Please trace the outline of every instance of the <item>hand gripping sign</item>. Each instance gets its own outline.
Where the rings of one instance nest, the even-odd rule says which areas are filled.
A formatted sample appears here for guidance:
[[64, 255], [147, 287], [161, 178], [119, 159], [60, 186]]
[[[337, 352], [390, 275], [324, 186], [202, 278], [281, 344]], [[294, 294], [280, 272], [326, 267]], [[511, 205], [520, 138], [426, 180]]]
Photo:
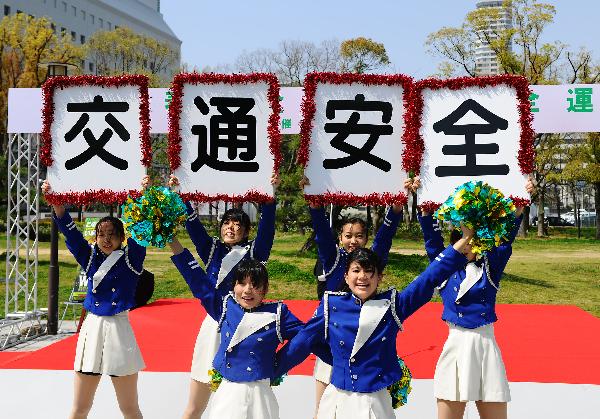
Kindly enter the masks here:
[[113, 77], [101, 77], [85, 75], [79, 76], [50, 78], [43, 86], [44, 101], [41, 160], [48, 168], [48, 179], [53, 191], [45, 197], [52, 204], [71, 203], [81, 205], [91, 202], [113, 203], [123, 201], [127, 195], [139, 193], [141, 181], [151, 161], [151, 154], [149, 134], [148, 83], [146, 76], [132, 75]]
[[305, 175], [311, 183], [304, 188], [306, 199], [315, 204], [335, 203], [342, 205], [371, 204], [382, 205], [407, 202], [403, 188], [403, 183], [406, 176], [402, 168], [403, 139], [406, 107], [412, 82], [409, 77], [402, 75], [377, 75], [322, 73], [310, 73], [305, 80], [305, 95], [302, 106], [301, 142], [298, 159], [299, 163], [305, 166]]
[[204, 202], [217, 200], [265, 202], [273, 199], [273, 188], [270, 183], [271, 175], [277, 173], [280, 160], [279, 105], [279, 85], [275, 75], [258, 73], [245, 75], [199, 74], [177, 74], [172, 85], [172, 99], [169, 109], [169, 157], [172, 171], [179, 179], [182, 198]]
[[524, 200], [529, 196], [525, 190], [525, 177], [533, 171], [534, 156], [528, 84], [525, 78], [519, 76], [503, 75], [489, 77], [449, 79], [445, 80], [429, 79], [416, 82], [412, 105], [412, 115], [404, 161], [406, 170], [420, 175], [422, 187], [419, 193], [419, 202], [441, 203], [458, 186], [468, 181], [481, 180], [501, 190], [505, 195]]

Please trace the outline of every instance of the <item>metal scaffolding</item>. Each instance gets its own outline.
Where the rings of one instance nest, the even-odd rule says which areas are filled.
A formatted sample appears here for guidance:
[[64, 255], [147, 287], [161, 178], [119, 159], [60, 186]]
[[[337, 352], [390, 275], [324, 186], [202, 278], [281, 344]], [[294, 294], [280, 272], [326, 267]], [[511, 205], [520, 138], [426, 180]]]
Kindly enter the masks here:
[[5, 293], [5, 318], [0, 320], [0, 351], [36, 337], [46, 332], [46, 325], [43, 321], [46, 313], [38, 307], [37, 296], [38, 263], [39, 187], [40, 176], [39, 163], [39, 134], [24, 134], [10, 134], [7, 148], [8, 165], [7, 229]]

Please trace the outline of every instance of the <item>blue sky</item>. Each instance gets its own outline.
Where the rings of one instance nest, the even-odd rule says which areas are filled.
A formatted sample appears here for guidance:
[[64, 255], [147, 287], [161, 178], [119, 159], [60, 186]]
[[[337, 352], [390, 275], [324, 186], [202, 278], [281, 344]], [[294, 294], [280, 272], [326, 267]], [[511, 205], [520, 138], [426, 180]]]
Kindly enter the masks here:
[[[331, 39], [343, 40], [363, 36], [384, 43], [395, 71], [421, 78], [434, 74], [441, 59], [428, 54], [424, 45], [427, 35], [444, 26], [460, 26], [467, 12], [474, 8], [476, 0], [424, 0], [418, 1], [396, 0], [306, 0], [302, 2], [281, 0], [233, 0], [225, 1], [187, 0], [163, 0], [160, 8], [166, 21], [182, 41], [182, 61], [199, 68], [209, 65], [230, 64], [244, 51], [250, 51], [261, 48], [275, 49], [282, 40], [299, 40], [319, 43], [324, 40]], [[541, 2], [553, 4], [557, 9], [554, 23], [544, 32], [544, 41], [558, 40], [569, 45], [575, 51], [583, 46], [593, 51], [596, 61], [600, 61], [600, 0], [547, 0]]]

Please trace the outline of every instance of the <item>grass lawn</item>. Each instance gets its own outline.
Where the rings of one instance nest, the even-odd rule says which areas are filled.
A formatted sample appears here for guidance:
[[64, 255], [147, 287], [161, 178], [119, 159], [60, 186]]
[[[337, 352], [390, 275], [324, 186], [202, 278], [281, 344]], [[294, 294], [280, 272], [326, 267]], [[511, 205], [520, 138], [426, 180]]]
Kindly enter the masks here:
[[[512, 256], [507, 266], [498, 297], [499, 303], [538, 304], [565, 304], [578, 306], [600, 318], [600, 242], [592, 239], [592, 229], [585, 229], [581, 239], [577, 239], [575, 228], [554, 229], [550, 238], [536, 238], [533, 233], [527, 238], [517, 238]], [[275, 299], [316, 299], [315, 279], [312, 273], [316, 256], [315, 252], [302, 254], [297, 252], [306, 238], [298, 234], [278, 233], [267, 267], [270, 275], [270, 288], [269, 297]], [[393, 285], [401, 289], [426, 268], [428, 261], [424, 253], [422, 241], [398, 238], [394, 240], [384, 278], [384, 287]], [[169, 259], [170, 251], [150, 248], [146, 260], [145, 267], [155, 274], [156, 284], [154, 298], [192, 297], [186, 284]], [[67, 251], [61, 238], [60, 247], [60, 292], [59, 301], [65, 301], [68, 297], [78, 268], [74, 259]], [[41, 243], [39, 253], [38, 301], [41, 307], [47, 306], [47, 278], [49, 255], [49, 243]], [[183, 245], [190, 249], [194, 248], [186, 234], [180, 234]], [[4, 301], [5, 287], [0, 286], [0, 301]], [[0, 235], [1, 243], [6, 243], [6, 235]]]

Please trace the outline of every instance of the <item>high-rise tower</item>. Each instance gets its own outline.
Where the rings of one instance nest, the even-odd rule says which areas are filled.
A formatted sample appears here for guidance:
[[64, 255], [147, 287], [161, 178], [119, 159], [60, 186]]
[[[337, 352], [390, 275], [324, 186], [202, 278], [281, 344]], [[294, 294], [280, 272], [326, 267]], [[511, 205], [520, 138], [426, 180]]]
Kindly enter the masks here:
[[[498, 59], [495, 53], [490, 47], [488, 43], [484, 41], [484, 36], [479, 36], [479, 40], [476, 47], [476, 71], [477, 75], [495, 75], [500, 74], [501, 70], [499, 64]], [[497, 8], [499, 12], [498, 18], [494, 19], [489, 22], [489, 27], [485, 29], [481, 29], [481, 31], [486, 31], [490, 38], [494, 38], [499, 30], [511, 29], [512, 25], [512, 14], [510, 9], [503, 6], [504, 1], [498, 0], [491, 1], [479, 1], [476, 5], [477, 9], [490, 8]], [[513, 45], [508, 45], [509, 51]], [[483, 35], [483, 33], [478, 34]]]

